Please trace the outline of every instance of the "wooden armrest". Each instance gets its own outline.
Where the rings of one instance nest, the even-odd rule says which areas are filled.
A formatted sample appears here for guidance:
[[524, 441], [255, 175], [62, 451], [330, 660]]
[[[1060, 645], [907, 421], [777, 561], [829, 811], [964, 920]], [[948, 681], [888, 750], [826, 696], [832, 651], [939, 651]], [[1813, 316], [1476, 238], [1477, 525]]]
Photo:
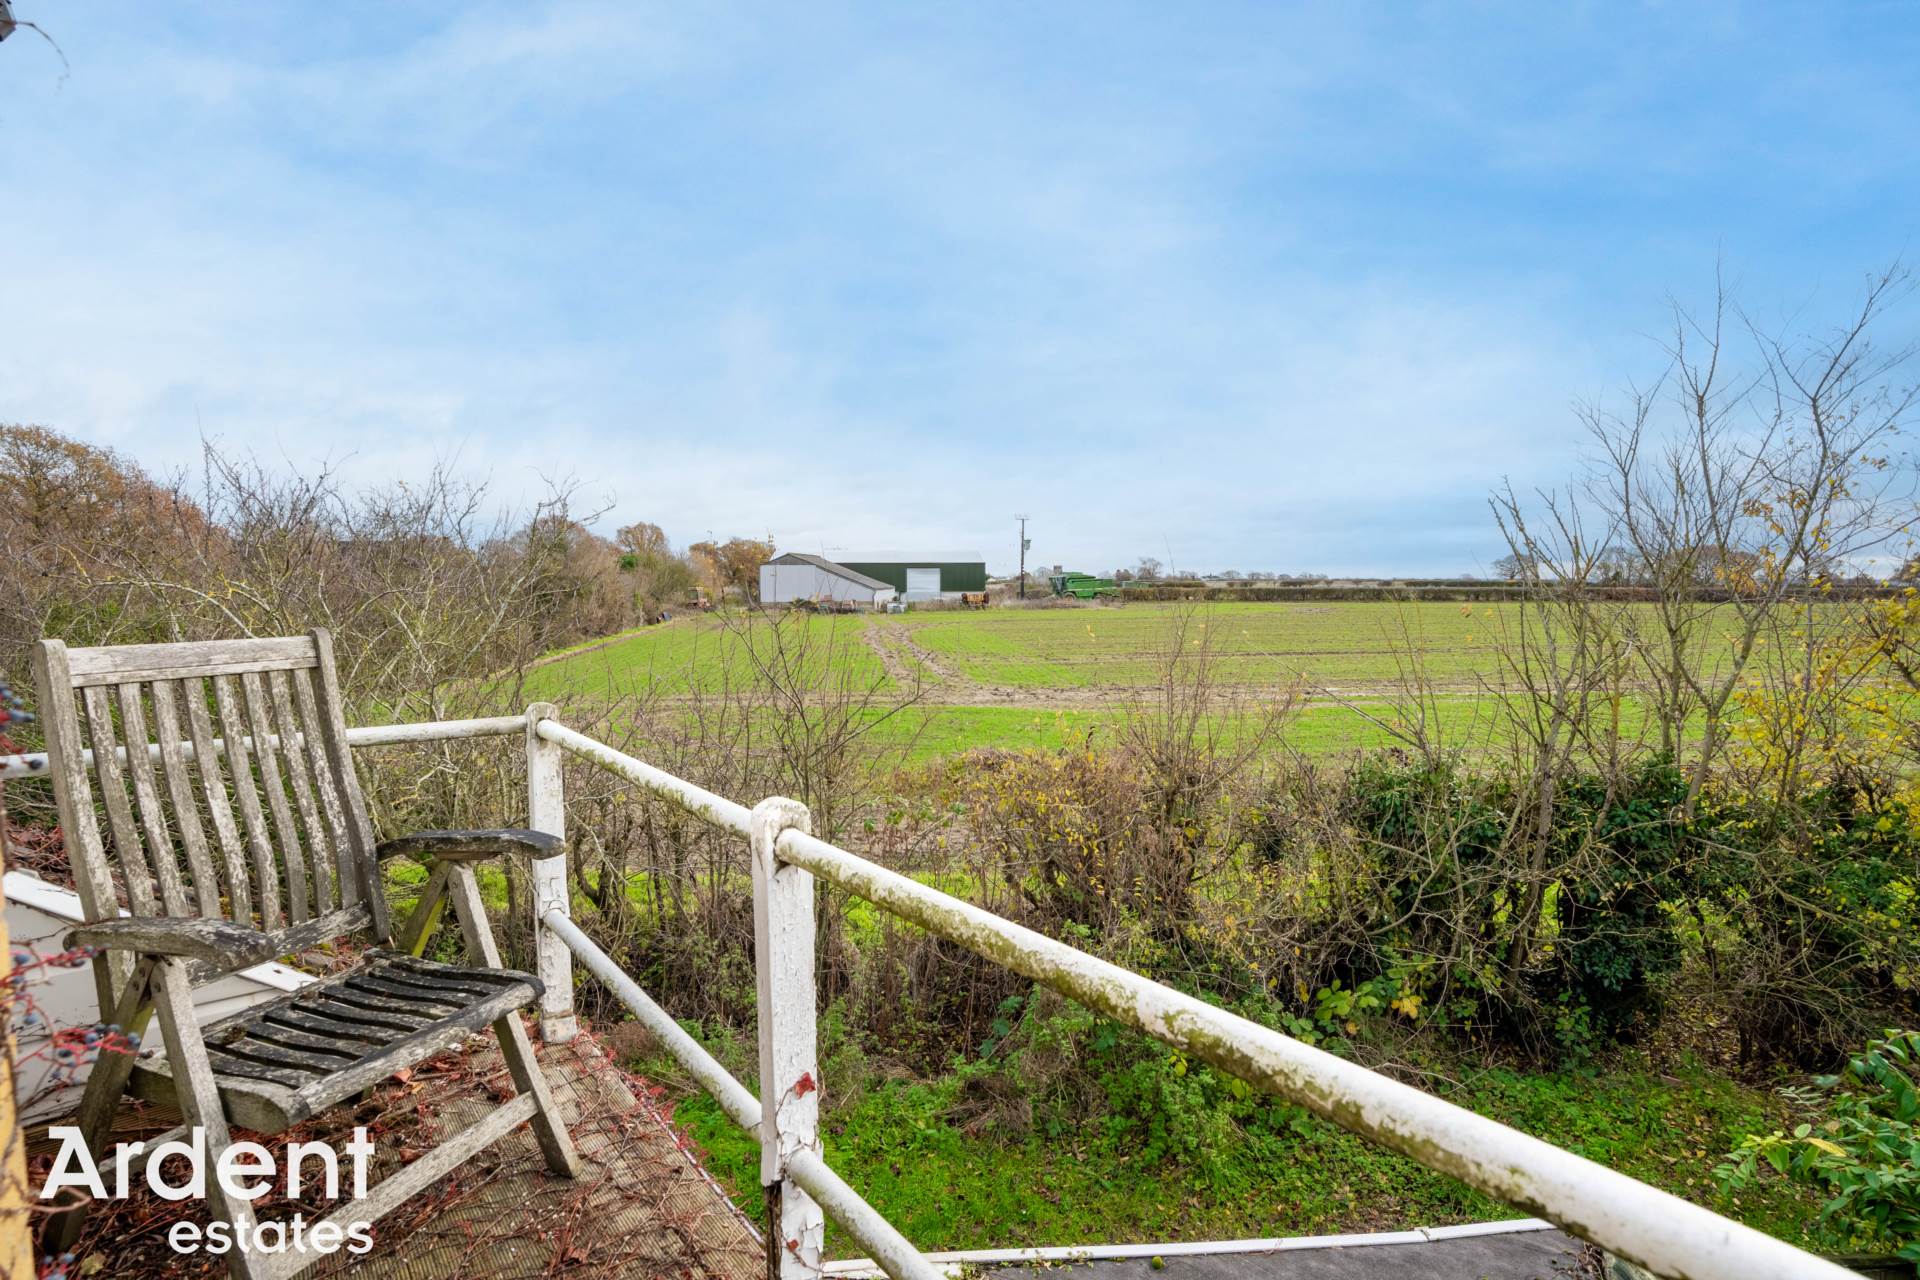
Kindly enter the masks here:
[[68, 948], [91, 947], [102, 950], [130, 951], [145, 955], [193, 959], [226, 971], [275, 959], [273, 938], [257, 930], [228, 920], [196, 918], [128, 917], [78, 926], [65, 937]]
[[566, 848], [564, 838], [548, 833], [524, 829], [488, 829], [484, 830], [434, 830], [417, 832], [380, 843], [375, 850], [380, 862], [400, 855], [428, 860], [454, 862], [476, 861], [507, 854], [534, 861], [563, 856]]

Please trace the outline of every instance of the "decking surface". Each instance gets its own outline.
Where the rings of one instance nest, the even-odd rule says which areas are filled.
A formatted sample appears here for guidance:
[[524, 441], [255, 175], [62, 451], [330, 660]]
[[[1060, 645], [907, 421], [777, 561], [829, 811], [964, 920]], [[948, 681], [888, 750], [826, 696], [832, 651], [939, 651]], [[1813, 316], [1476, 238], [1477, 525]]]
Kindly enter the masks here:
[[[760, 1235], [697, 1164], [649, 1099], [636, 1096], [624, 1075], [585, 1037], [571, 1045], [540, 1047], [542, 1067], [581, 1157], [583, 1175], [574, 1181], [550, 1175], [526, 1125], [374, 1225], [375, 1249], [358, 1258], [343, 1251], [319, 1262], [304, 1275], [359, 1280], [654, 1280], [759, 1280], [765, 1269]], [[370, 1184], [488, 1112], [512, 1093], [503, 1061], [489, 1036], [380, 1085], [357, 1106], [344, 1106], [278, 1140], [321, 1141], [342, 1150], [356, 1124], [368, 1125], [376, 1145]], [[80, 1274], [136, 1280], [226, 1276], [224, 1260], [205, 1254], [175, 1255], [166, 1244], [168, 1227], [181, 1220], [207, 1221], [203, 1202], [160, 1201], [137, 1183], [134, 1198], [95, 1206], [76, 1250]], [[180, 1122], [173, 1108], [129, 1102], [115, 1120], [114, 1141], [150, 1138]], [[258, 1205], [262, 1219], [284, 1221], [297, 1206], [271, 1199]], [[311, 1224], [338, 1205], [315, 1203], [297, 1207]], [[42, 1132], [29, 1150], [48, 1158], [55, 1146]]]
[[[454, 1175], [455, 1190], [432, 1197], [426, 1215], [389, 1226], [375, 1252], [355, 1261], [338, 1256], [312, 1274], [373, 1280], [518, 1280], [570, 1275], [616, 1277], [625, 1280], [683, 1276], [689, 1280], [753, 1280], [765, 1274], [762, 1246], [756, 1233], [683, 1148], [651, 1104], [635, 1096], [624, 1079], [588, 1041], [543, 1050], [543, 1067], [582, 1160], [582, 1177], [573, 1182], [549, 1175], [528, 1127], [464, 1165]], [[464, 1093], [434, 1110], [434, 1125], [449, 1134], [484, 1116], [493, 1099]]]

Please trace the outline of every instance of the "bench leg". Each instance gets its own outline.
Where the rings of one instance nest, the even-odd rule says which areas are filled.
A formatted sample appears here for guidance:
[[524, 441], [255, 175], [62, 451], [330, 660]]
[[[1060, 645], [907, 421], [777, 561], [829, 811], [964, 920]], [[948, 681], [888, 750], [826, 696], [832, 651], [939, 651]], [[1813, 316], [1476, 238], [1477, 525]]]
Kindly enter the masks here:
[[437, 862], [395, 944], [397, 950], [418, 957], [423, 955], [439, 920], [446, 902], [446, 889], [450, 864]]
[[[562, 1118], [552, 1098], [518, 1012], [509, 1012], [493, 1025], [517, 1092], [534, 1096], [538, 1108], [531, 1122], [551, 1172], [571, 1178], [579, 1176], [579, 1162]], [[466, 941], [470, 961], [493, 968], [503, 967], [473, 872], [464, 864], [445, 864], [448, 870], [445, 891], [454, 908]]]
[[[75, 1120], [88, 1150], [98, 1160], [108, 1144], [114, 1116], [135, 1063], [134, 1052], [104, 1052], [95, 1057]], [[124, 1032], [142, 1034], [152, 1009], [147, 995], [155, 963], [150, 957], [136, 961], [126, 986], [112, 1006], [102, 1005], [103, 1021], [121, 1026]], [[57, 1254], [68, 1251], [79, 1236], [89, 1205], [85, 1202], [52, 1216], [42, 1236], [46, 1252]], [[104, 967], [104, 957], [95, 960]]]
[[510, 1011], [493, 1026], [516, 1091], [534, 1096], [537, 1106], [531, 1124], [550, 1171], [557, 1175], [575, 1179], [580, 1174], [579, 1161], [562, 1116], [551, 1094], [519, 1014]]
[[[214, 1165], [232, 1143], [212, 1068], [197, 1022], [186, 962], [168, 958], [157, 965], [154, 995], [155, 1012], [162, 1030], [179, 1106], [187, 1126], [203, 1128], [209, 1165]], [[221, 1191], [218, 1179], [210, 1176], [206, 1185], [209, 1215], [232, 1225], [236, 1235], [251, 1235], [255, 1220], [249, 1201], [228, 1197]], [[272, 1273], [271, 1259], [250, 1254], [236, 1247], [227, 1254], [230, 1273], [238, 1280], [263, 1280]]]

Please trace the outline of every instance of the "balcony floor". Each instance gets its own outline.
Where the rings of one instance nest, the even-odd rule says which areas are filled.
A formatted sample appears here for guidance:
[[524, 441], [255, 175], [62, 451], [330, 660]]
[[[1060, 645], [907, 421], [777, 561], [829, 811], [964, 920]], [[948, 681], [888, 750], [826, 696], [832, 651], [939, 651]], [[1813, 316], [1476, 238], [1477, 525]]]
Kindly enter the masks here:
[[[652, 1105], [635, 1096], [624, 1077], [585, 1039], [543, 1049], [543, 1066], [583, 1162], [582, 1177], [574, 1183], [548, 1175], [528, 1127], [456, 1171], [461, 1190], [413, 1216], [404, 1207], [382, 1225], [392, 1243], [359, 1260], [337, 1258], [312, 1273], [317, 1276], [350, 1275], [359, 1280], [531, 1280], [565, 1273], [638, 1279], [669, 1276], [721, 1280], [756, 1280], [766, 1274], [760, 1237], [679, 1143]], [[440, 1132], [453, 1132], [484, 1116], [492, 1099], [464, 1095], [434, 1112]], [[491, 1047], [483, 1052], [496, 1072], [505, 1072]]]
[[[363, 1258], [337, 1253], [304, 1273], [315, 1277], [351, 1276], [355, 1280], [531, 1280], [565, 1276], [705, 1280], [757, 1280], [766, 1273], [760, 1236], [681, 1145], [652, 1102], [636, 1096], [624, 1075], [584, 1036], [574, 1044], [541, 1048], [543, 1068], [581, 1156], [583, 1177], [572, 1181], [549, 1176], [527, 1126], [457, 1168], [446, 1181], [399, 1208], [375, 1226], [375, 1248]], [[490, 1038], [421, 1065], [407, 1080], [387, 1082], [359, 1108], [339, 1108], [322, 1127], [306, 1126], [287, 1137], [342, 1146], [355, 1124], [368, 1124], [377, 1149], [370, 1181], [480, 1117], [509, 1092], [504, 1066]], [[97, 1206], [75, 1251], [85, 1269], [89, 1255], [100, 1258], [93, 1274], [127, 1277], [226, 1276], [222, 1260], [204, 1255], [175, 1256], [165, 1245], [166, 1228], [181, 1218], [206, 1221], [199, 1202], [165, 1203], [143, 1191], [130, 1201]], [[176, 1115], [130, 1103], [116, 1123], [116, 1141], [152, 1136], [179, 1122]], [[294, 1206], [269, 1199], [257, 1209], [262, 1219], [284, 1219]], [[325, 1216], [331, 1205], [301, 1205], [309, 1223]]]

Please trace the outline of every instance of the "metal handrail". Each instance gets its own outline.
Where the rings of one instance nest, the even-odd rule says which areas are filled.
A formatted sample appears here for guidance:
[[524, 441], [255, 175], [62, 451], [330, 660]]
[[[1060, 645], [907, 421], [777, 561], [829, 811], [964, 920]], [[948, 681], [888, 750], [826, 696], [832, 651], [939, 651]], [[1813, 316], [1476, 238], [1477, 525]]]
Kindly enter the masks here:
[[[1650, 1185], [1059, 942], [790, 827], [774, 838], [773, 849], [781, 863], [805, 870], [901, 918], [1215, 1066], [1224, 1072], [1304, 1107], [1350, 1131], [1540, 1217], [1658, 1274], [1695, 1280], [1846, 1280], [1856, 1273]], [[727, 830], [750, 835], [753, 811], [546, 718], [532, 732]], [[763, 1123], [758, 1108], [715, 1094], [742, 1125]], [[543, 920], [571, 944], [579, 929], [550, 912]], [[678, 1035], [717, 1070], [710, 1057], [682, 1031]], [[804, 1183], [800, 1166], [789, 1163], [788, 1174]], [[646, 999], [622, 973], [623, 984]]]
[[[541, 917], [542, 924], [563, 939], [591, 972], [603, 981], [716, 1101], [730, 1118], [748, 1132], [757, 1132], [762, 1122], [762, 1104], [565, 915], [550, 910]], [[943, 1271], [926, 1260], [905, 1237], [816, 1156], [806, 1153], [788, 1163], [788, 1171], [870, 1255], [893, 1280], [942, 1280]]]
[[[517, 734], [525, 730], [526, 716], [520, 715], [357, 727], [345, 731], [349, 747], [379, 746], [409, 742], [434, 741]], [[0, 755], [0, 781], [48, 776], [48, 754], [43, 752]], [[149, 758], [157, 762], [160, 758], [160, 744], [149, 741], [147, 748]], [[192, 759], [196, 748], [190, 740], [179, 743], [185, 758]], [[81, 753], [85, 766], [92, 767], [95, 753], [88, 747]], [[116, 746], [115, 757], [124, 764], [127, 758], [125, 746]], [[217, 752], [225, 752], [225, 739], [215, 737], [212, 744]], [[269, 742], [277, 748], [281, 745], [279, 735], [269, 735]], [[249, 736], [243, 739], [249, 751], [254, 750], [254, 738]]]

